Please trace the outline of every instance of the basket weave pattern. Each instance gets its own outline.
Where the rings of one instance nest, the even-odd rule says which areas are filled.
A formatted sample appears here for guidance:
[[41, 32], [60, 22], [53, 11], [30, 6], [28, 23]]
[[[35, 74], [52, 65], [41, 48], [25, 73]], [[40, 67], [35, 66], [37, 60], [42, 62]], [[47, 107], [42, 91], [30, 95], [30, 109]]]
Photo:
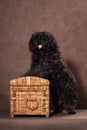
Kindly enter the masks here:
[[46, 115], [46, 117], [49, 117], [50, 112], [49, 99], [50, 101], [49, 92], [49, 81], [45, 79], [36, 77], [23, 77], [21, 78], [20, 78], [13, 80], [10, 81], [10, 102], [11, 108], [10, 106], [11, 117], [14, 117], [15, 113], [17, 115]]

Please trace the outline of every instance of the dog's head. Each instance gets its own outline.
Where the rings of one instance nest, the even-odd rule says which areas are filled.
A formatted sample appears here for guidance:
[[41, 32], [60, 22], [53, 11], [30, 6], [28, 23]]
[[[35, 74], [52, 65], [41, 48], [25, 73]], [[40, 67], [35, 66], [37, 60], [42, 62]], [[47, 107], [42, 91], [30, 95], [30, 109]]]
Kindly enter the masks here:
[[33, 34], [30, 39], [29, 44], [29, 48], [31, 52], [36, 54], [47, 53], [54, 51], [56, 51], [58, 49], [57, 44], [57, 42], [53, 35], [47, 32], [37, 32]]

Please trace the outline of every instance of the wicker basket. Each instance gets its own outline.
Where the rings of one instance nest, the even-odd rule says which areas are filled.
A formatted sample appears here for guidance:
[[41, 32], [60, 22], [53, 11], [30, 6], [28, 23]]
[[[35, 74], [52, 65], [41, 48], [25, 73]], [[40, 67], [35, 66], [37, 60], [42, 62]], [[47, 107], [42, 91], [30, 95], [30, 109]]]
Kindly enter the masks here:
[[14, 115], [46, 115], [46, 117], [49, 117], [50, 111], [50, 106], [49, 102], [50, 98], [49, 89], [49, 81], [43, 78], [35, 77], [29, 76], [31, 77], [24, 77], [16, 79], [10, 81], [10, 107], [11, 117], [14, 117]]

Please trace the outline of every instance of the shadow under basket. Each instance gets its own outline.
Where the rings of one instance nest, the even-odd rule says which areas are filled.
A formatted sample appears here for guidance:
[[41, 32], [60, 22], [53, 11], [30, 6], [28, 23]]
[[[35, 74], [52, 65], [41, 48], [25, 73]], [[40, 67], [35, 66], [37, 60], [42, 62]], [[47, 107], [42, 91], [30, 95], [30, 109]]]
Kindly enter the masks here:
[[21, 116], [28, 115], [46, 115], [46, 117], [49, 117], [50, 113], [50, 98], [49, 85], [49, 81], [47, 79], [36, 77], [29, 76], [27, 77], [23, 77], [15, 79], [10, 81], [10, 111], [11, 117], [14, 117], [14, 115], [23, 115]]

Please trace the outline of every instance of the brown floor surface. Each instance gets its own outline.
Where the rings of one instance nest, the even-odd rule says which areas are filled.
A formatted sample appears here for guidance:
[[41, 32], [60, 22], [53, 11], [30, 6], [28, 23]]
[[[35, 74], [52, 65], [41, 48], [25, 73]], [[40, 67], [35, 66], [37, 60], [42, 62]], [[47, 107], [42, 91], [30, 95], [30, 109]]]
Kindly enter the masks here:
[[11, 117], [5, 118], [6, 117], [0, 118], [0, 130], [87, 130], [87, 110], [77, 110], [77, 114], [73, 115], [68, 115], [64, 112], [63, 114], [59, 114], [52, 116], [48, 117], [50, 118], [41, 117], [41, 116], [39, 117], [35, 116], [37, 117], [33, 117], [27, 116], [28, 117], [23, 116], [25, 117], [19, 116], [21, 117], [16, 116], [15, 118], [9, 118]]

